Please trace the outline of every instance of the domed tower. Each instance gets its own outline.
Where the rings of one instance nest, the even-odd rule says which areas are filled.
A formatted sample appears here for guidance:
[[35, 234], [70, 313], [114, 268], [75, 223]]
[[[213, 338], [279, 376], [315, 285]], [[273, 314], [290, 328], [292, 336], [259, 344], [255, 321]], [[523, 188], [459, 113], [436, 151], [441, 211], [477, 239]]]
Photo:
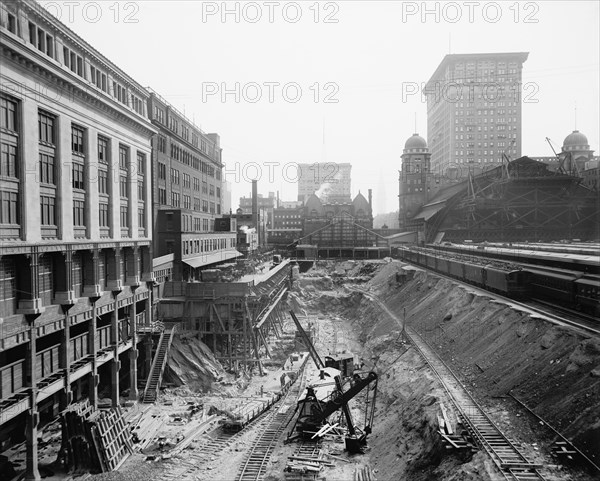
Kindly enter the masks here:
[[431, 155], [428, 148], [426, 140], [416, 133], [406, 141], [401, 160], [401, 169], [399, 172], [399, 222], [401, 228], [405, 227], [410, 219], [414, 216], [419, 208], [426, 203], [428, 196], [428, 186], [427, 181], [430, 168], [430, 161]]
[[590, 148], [587, 137], [577, 130], [575, 130], [565, 138], [563, 142], [562, 151], [559, 155], [560, 159], [564, 159], [563, 166], [568, 173], [576, 172], [582, 172], [585, 168], [585, 163], [593, 159], [593, 152]]

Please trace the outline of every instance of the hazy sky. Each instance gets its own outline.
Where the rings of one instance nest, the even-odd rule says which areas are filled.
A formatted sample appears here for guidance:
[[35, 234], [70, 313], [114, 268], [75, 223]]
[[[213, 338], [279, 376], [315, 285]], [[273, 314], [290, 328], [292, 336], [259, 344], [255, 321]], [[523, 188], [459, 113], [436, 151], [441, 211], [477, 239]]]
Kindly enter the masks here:
[[599, 1], [486, 2], [314, 1], [216, 2], [155, 0], [130, 2], [39, 2], [87, 41], [145, 87], [152, 87], [205, 131], [220, 133], [228, 180], [233, 181], [232, 202], [235, 210], [240, 196], [250, 194], [248, 178], [256, 175], [256, 163], [260, 166], [259, 192], [279, 191], [282, 199], [296, 199], [295, 164], [325, 161], [352, 163], [352, 195], [372, 187], [376, 213], [397, 210], [397, 181], [400, 157], [406, 139], [416, 130], [426, 138], [426, 105], [420, 94], [411, 93], [427, 81], [446, 54], [515, 51], [529, 52], [522, 81], [530, 83], [523, 109], [523, 155], [548, 156], [553, 154], [545, 139], [549, 136], [558, 151], [565, 136], [575, 128], [575, 105], [577, 129], [586, 134], [592, 150], [599, 151]]

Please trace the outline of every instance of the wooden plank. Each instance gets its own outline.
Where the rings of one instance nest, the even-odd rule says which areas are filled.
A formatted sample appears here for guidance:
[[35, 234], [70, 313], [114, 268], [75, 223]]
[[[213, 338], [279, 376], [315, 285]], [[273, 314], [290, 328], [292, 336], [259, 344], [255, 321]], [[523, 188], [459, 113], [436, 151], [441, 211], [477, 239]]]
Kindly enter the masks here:
[[447, 434], [451, 435], [454, 434], [454, 431], [451, 423], [448, 417], [447, 411], [445, 405], [441, 402], [440, 401], [440, 406], [445, 423], [445, 427]]

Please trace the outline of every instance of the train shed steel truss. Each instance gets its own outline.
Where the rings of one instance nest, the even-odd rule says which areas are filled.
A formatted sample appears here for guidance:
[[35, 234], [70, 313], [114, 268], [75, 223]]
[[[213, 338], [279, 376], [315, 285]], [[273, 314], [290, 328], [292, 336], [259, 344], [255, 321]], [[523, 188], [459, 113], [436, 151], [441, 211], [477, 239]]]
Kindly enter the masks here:
[[578, 177], [548, 171], [545, 166], [525, 157], [480, 176], [469, 178], [463, 191], [446, 202], [446, 206], [426, 223], [426, 242], [433, 242], [439, 232], [444, 232], [444, 240], [455, 241], [470, 239], [474, 241], [495, 240], [501, 241], [536, 240], [553, 240], [569, 238], [589, 239], [597, 235], [599, 230], [598, 195], [582, 185]]

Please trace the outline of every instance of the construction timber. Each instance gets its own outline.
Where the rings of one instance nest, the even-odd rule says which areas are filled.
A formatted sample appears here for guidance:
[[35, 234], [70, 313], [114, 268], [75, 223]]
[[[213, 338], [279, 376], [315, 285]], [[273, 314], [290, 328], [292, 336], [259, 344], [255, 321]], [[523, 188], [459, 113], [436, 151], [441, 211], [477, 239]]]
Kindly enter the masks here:
[[176, 322], [180, 324], [180, 332], [191, 332], [196, 334], [212, 351], [215, 356], [228, 370], [236, 372], [258, 368], [259, 374], [263, 372], [261, 359], [272, 356], [267, 341], [272, 334], [277, 338], [281, 337], [286, 308], [283, 301], [289, 288], [290, 276], [290, 261], [285, 261], [268, 272], [249, 282], [220, 283], [192, 282], [167, 282], [159, 306], [159, 318], [165, 322]]

